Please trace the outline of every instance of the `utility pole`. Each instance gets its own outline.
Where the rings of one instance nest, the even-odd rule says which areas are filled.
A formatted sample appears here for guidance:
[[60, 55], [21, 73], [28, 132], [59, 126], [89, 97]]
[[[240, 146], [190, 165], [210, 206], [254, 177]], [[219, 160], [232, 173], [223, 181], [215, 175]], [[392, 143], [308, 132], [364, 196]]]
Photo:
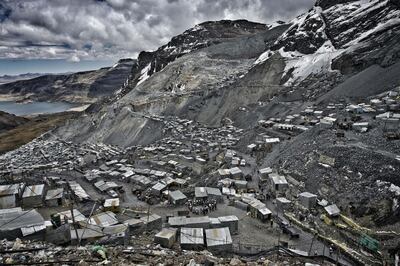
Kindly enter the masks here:
[[316, 234], [313, 235], [313, 236], [309, 250], [308, 254], [309, 253], [310, 256], [312, 249], [314, 240], [316, 236]]
[[278, 244], [277, 257], [279, 260], [280, 252], [280, 239], [281, 233], [281, 229], [278, 225]]
[[147, 216], [146, 231], [148, 230], [148, 226], [150, 213], [150, 205], [148, 205]]
[[79, 246], [80, 244], [85, 231], [89, 225], [90, 220], [93, 214], [97, 201], [95, 201], [93, 205], [92, 209], [88, 218], [86, 222], [86, 226], [81, 235], [79, 239], [78, 240]]
[[337, 248], [336, 257], [336, 265], [340, 265], [338, 263], [340, 250], [338, 246]]
[[78, 242], [78, 247], [80, 244], [80, 240], [76, 226], [74, 213], [73, 209], [74, 211], [74, 202], [72, 198], [72, 195], [70, 189], [68, 189], [68, 193], [70, 201], [70, 210], [72, 218], [74, 230], [75, 230], [76, 237]]

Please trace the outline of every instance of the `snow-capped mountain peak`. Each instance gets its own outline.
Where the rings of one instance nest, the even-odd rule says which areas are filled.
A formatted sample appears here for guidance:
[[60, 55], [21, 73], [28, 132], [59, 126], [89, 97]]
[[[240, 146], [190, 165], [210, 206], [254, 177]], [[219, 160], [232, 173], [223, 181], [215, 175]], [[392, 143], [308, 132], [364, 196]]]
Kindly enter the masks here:
[[[275, 43], [273, 47], [260, 56], [254, 63], [261, 64], [277, 53], [281, 55], [286, 63], [284, 76], [289, 75], [284, 84], [289, 85], [297, 84], [312, 74], [318, 74], [338, 70], [344, 74], [350, 71], [357, 71], [375, 63], [386, 65], [392, 61], [387, 58], [398, 57], [396, 41], [399, 37], [400, 23], [400, 11], [398, 5], [389, 0], [329, 1], [321, 0], [308, 12], [299, 16], [290, 22], [291, 26]], [[366, 61], [367, 53], [376, 52], [375, 61]], [[354, 60], [350, 69], [345, 62], [351, 58]], [[362, 62], [355, 62], [357, 58]], [[373, 49], [377, 46], [381, 49]]]

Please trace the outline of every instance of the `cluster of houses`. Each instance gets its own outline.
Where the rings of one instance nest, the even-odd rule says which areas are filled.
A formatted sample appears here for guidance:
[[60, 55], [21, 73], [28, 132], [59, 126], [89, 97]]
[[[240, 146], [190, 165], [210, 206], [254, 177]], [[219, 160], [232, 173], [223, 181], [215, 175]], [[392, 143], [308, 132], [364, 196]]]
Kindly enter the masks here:
[[[363, 133], [367, 132], [372, 126], [369, 120], [374, 117], [379, 120], [385, 121], [385, 126], [392, 130], [396, 130], [397, 133], [400, 129], [399, 123], [400, 115], [400, 87], [378, 95], [371, 98], [368, 103], [352, 103], [348, 104], [340, 103], [330, 103], [325, 107], [308, 106], [299, 113], [295, 114], [291, 114], [284, 117], [277, 117], [266, 120], [259, 120], [258, 125], [264, 128], [270, 128], [276, 131], [283, 132], [290, 135], [295, 134], [299, 134], [316, 125], [320, 125], [328, 128], [337, 125], [342, 129], [351, 129], [356, 132]], [[260, 144], [254, 143], [248, 146], [248, 150], [256, 149]]]
[[168, 225], [155, 235], [155, 243], [159, 244], [164, 247], [171, 248], [179, 239], [179, 244], [182, 249], [191, 250], [200, 250], [206, 248], [210, 251], [222, 253], [227, 252], [228, 253], [232, 251], [233, 247], [232, 235], [237, 234], [239, 229], [239, 218], [231, 214], [231, 216], [224, 216], [215, 218], [211, 218], [207, 216], [193, 217], [183, 217], [185, 216], [171, 217], [168, 220]]
[[[43, 240], [57, 244], [72, 244], [111, 239], [119, 239], [122, 241], [130, 234], [136, 233], [139, 226], [142, 231], [144, 226], [148, 230], [161, 229], [162, 223], [161, 217], [155, 214], [138, 216], [135, 220], [131, 219], [126, 220], [117, 217], [117, 213], [121, 212], [119, 198], [107, 199], [102, 202], [93, 202], [93, 212], [86, 216], [77, 209], [69, 209], [65, 201], [67, 197], [65, 192], [70, 191], [73, 195], [68, 201], [90, 200], [84, 196], [89, 197], [79, 184], [75, 182], [64, 182], [64, 187], [53, 187], [59, 180], [49, 178], [47, 183], [34, 185], [17, 184], [0, 186], [0, 238], [12, 240], [18, 238], [37, 240]], [[53, 210], [51, 216], [45, 219], [46, 215], [41, 214], [41, 209], [46, 210]], [[68, 209], [60, 212], [59, 209]], [[64, 189], [66, 185], [69, 189]]]
[[[20, 237], [45, 240], [59, 244], [97, 241], [111, 239], [125, 241], [128, 236], [148, 230], [154, 230], [158, 232], [155, 236], [155, 242], [165, 247], [171, 247], [178, 241], [182, 249], [205, 249], [217, 252], [231, 251], [233, 246], [232, 236], [237, 235], [239, 219], [235, 216], [225, 216], [214, 218], [206, 216], [170, 216], [164, 229], [162, 217], [151, 213], [136, 213], [130, 218], [120, 214], [122, 209], [120, 199], [123, 193], [134, 193], [142, 200], [152, 204], [164, 200], [177, 207], [182, 206], [191, 200], [203, 202], [215, 201], [220, 204], [227, 198], [229, 204], [249, 213], [252, 217], [263, 222], [270, 221], [273, 216], [272, 211], [267, 207], [265, 195], [273, 198], [278, 210], [286, 210], [295, 203], [306, 209], [313, 209], [320, 205], [330, 217], [337, 217], [341, 212], [336, 205], [318, 199], [317, 195], [307, 192], [298, 193], [296, 203], [286, 195], [290, 193], [289, 177], [275, 172], [269, 167], [259, 169], [257, 173], [245, 174], [244, 169], [250, 165], [251, 160], [246, 161], [245, 156], [232, 149], [240, 140], [243, 130], [230, 125], [217, 128], [208, 128], [189, 120], [172, 117], [151, 117], [164, 124], [163, 132], [167, 136], [148, 146], [134, 146], [134, 160], [128, 158], [132, 152], [127, 150], [126, 154], [117, 148], [101, 144], [88, 144], [78, 145], [56, 140], [51, 141], [40, 138], [16, 150], [1, 157], [0, 166], [4, 171], [12, 172], [18, 169], [33, 171], [50, 169], [54, 172], [69, 171], [80, 165], [84, 169], [82, 180], [67, 181], [57, 176], [46, 177], [41, 183], [33, 185], [18, 183], [0, 186], [0, 225], [0, 235], [4, 238], [13, 239]], [[298, 114], [258, 121], [258, 125], [271, 131], [284, 132], [290, 135], [301, 133], [316, 125], [333, 126], [341, 122], [337, 115], [338, 109], [353, 114], [374, 113], [377, 120], [400, 120], [395, 105], [399, 102], [398, 94], [392, 92], [377, 99], [371, 99], [370, 104], [347, 105], [341, 104], [330, 104], [323, 110], [314, 106], [308, 107]], [[246, 146], [249, 154], [257, 150], [270, 151], [283, 140], [273, 133], [260, 134], [258, 140]], [[96, 206], [95, 211], [87, 213], [76, 208], [67, 209], [67, 202], [85, 203], [91, 202]], [[100, 194], [104, 195], [105, 201], [95, 202], [82, 185], [82, 181], [88, 183]], [[215, 186], [203, 186], [191, 184], [205, 175], [212, 175], [217, 181]], [[359, 132], [366, 132], [370, 126], [367, 121], [353, 121], [352, 128]], [[49, 219], [44, 217], [39, 210], [44, 207], [51, 208], [64, 207], [64, 211], [54, 211]], [[254, 190], [254, 180], [258, 186]]]
[[50, 140], [44, 135], [15, 150], [9, 152], [0, 156], [0, 175], [12, 175], [14, 179], [22, 179], [22, 175], [25, 173], [31, 173], [37, 171], [45, 171], [50, 170], [53, 172], [58, 172], [67, 171], [91, 162], [95, 162], [99, 160], [105, 160], [122, 154], [122, 151], [118, 148], [100, 143], [96, 144], [86, 144], [78, 145], [71, 142], [67, 142], [60, 140]]
[[17, 184], [3, 185], [0, 186], [0, 208], [5, 209], [18, 207], [20, 206], [24, 208], [33, 208], [47, 206], [51, 207], [56, 206], [62, 206], [64, 198], [64, 188], [48, 188], [46, 184], [27, 185], [23, 183], [15, 183]]
[[[214, 128], [210, 128], [204, 127], [197, 123], [190, 120], [175, 118], [170, 118], [164, 121], [165, 126], [164, 131], [169, 133], [170, 137], [163, 140], [160, 143], [167, 146], [174, 142], [177, 144], [189, 143], [183, 151], [180, 151], [181, 154], [194, 154], [211, 149], [226, 148], [234, 145], [238, 142], [243, 130], [230, 125]], [[172, 146], [173, 148], [177, 148]]]

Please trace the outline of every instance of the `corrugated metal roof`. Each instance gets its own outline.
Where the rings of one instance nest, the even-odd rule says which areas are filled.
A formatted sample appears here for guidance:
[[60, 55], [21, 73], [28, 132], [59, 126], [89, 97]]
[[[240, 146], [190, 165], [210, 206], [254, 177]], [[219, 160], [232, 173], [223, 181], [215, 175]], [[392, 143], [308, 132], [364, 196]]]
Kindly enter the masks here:
[[63, 197], [63, 193], [64, 189], [62, 188], [57, 188], [59, 189], [48, 190], [46, 197], [46, 200], [56, 199], [61, 198]]
[[178, 216], [180, 217], [171, 217], [169, 218], [168, 223], [172, 226], [182, 226], [186, 225], [186, 220], [187, 218], [183, 216]]
[[[77, 236], [78, 234], [79, 239], [83, 240], [84, 239], [99, 238], [105, 236], [103, 235], [105, 234], [98, 230], [92, 230], [84, 228], [85, 229], [76, 229], [76, 231], [73, 229], [70, 230], [71, 240], [77, 240]], [[76, 233], [77, 230], [77, 234]]]
[[242, 174], [242, 170], [240, 168], [236, 167], [229, 169], [230, 173], [233, 175], [238, 174]]
[[106, 199], [104, 203], [104, 207], [118, 207], [120, 205], [120, 201], [119, 198], [114, 198], [116, 199]]
[[139, 219], [144, 222], [146, 224], [148, 222], [152, 222], [157, 220], [161, 220], [162, 218], [162, 217], [156, 214], [152, 214], [148, 216], [144, 216]]
[[207, 192], [205, 187], [195, 187], [195, 196], [196, 198], [200, 198], [207, 197]]
[[339, 215], [340, 214], [340, 210], [337, 206], [336, 204], [331, 204], [333, 205], [330, 205], [324, 208], [325, 210], [328, 214], [328, 215], [333, 216]]
[[186, 222], [190, 225], [191, 224], [195, 224], [210, 223], [210, 218], [207, 216], [203, 216], [199, 217], [191, 217], [187, 218]]
[[44, 184], [39, 184], [37, 185], [27, 186], [25, 189], [22, 197], [25, 198], [27, 197], [42, 196], [42, 195], [44, 191]]
[[44, 220], [42, 216], [35, 210], [34, 209], [27, 211], [22, 211], [17, 209], [19, 208], [14, 208], [9, 211], [0, 213], [0, 223], [2, 226], [0, 227], [0, 231], [5, 231], [17, 229], [25, 227], [37, 226], [42, 225], [44, 224]]
[[213, 225], [220, 225], [221, 223], [219, 219], [220, 218], [210, 218], [210, 223]]
[[228, 222], [235, 221], [239, 221], [238, 217], [234, 215], [229, 215], [231, 216], [224, 216], [218, 217], [218, 220], [221, 222]]
[[[66, 210], [68, 211], [59, 212], [58, 214], [60, 215], [61, 221], [64, 221], [65, 218], [69, 220], [67, 221], [70, 223], [72, 223], [72, 215], [70, 210]], [[78, 222], [86, 220], [86, 218], [79, 210], [75, 209], [73, 209], [74, 218], [76, 222]]]
[[203, 229], [201, 228], [181, 228], [181, 235], [180, 233], [181, 239], [181, 244], [190, 245], [203, 245], [204, 243], [204, 238]]
[[124, 233], [128, 228], [128, 226], [123, 224], [118, 224], [110, 226], [104, 228], [103, 233], [107, 235], [114, 235]]
[[227, 227], [223, 227], [225, 228], [221, 228], [209, 229], [205, 230], [207, 247], [212, 247], [224, 245], [228, 245], [232, 244], [232, 240], [229, 228]]
[[179, 216], [177, 217], [170, 217], [168, 221], [168, 223], [172, 226], [188, 226], [198, 224], [208, 224], [210, 223], [210, 219], [208, 216], [196, 217], [190, 217], [188, 218], [183, 216]]
[[176, 234], [177, 230], [173, 228], [163, 228], [162, 231], [161, 231], [154, 236], [156, 237], [167, 238], [174, 237]]
[[41, 225], [35, 226], [21, 228], [22, 235], [25, 237], [25, 236], [33, 234], [37, 232], [39, 232], [45, 230], [46, 228], [45, 224]]
[[268, 174], [272, 173], [272, 168], [268, 167], [266, 168], [260, 169], [259, 172], [261, 174]]
[[9, 213], [12, 212], [22, 212], [22, 208], [20, 207], [16, 207], [14, 208], [4, 209], [0, 209], [0, 215], [3, 214]]
[[287, 184], [287, 181], [285, 177], [280, 175], [270, 175], [270, 179], [271, 178], [273, 183], [276, 184]]
[[263, 208], [258, 209], [259, 212], [263, 215], [268, 215], [273, 213], [267, 208], [265, 207]]
[[222, 195], [221, 191], [217, 188], [210, 187], [206, 187], [206, 190], [207, 194], [215, 196], [222, 196]]
[[0, 196], [14, 195], [19, 193], [20, 184], [11, 184], [9, 185], [1, 185], [0, 188]]
[[93, 225], [97, 225], [103, 227], [105, 227], [117, 224], [118, 222], [118, 221], [115, 214], [113, 212], [107, 211], [108, 212], [100, 213], [95, 215], [90, 218], [89, 223]]
[[174, 200], [179, 200], [188, 198], [179, 190], [175, 190], [177, 191], [170, 191], [169, 193], [170, 197]]
[[159, 182], [155, 184], [152, 188], [153, 190], [160, 191], [164, 190], [167, 186], [166, 185], [166, 184]]
[[76, 182], [76, 181], [68, 181], [69, 185], [73, 191], [76, 196], [80, 199], [83, 200], [90, 199], [90, 197], [86, 192], [81, 186], [81, 185]]

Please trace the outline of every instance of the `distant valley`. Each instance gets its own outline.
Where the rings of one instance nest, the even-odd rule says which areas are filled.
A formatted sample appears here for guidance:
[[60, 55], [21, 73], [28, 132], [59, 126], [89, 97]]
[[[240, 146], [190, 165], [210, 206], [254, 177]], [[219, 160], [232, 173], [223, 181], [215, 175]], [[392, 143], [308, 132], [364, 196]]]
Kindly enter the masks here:
[[102, 98], [113, 95], [115, 91], [121, 88], [127, 80], [136, 61], [129, 59], [122, 59], [112, 67], [108, 68], [104, 68], [97, 70], [81, 72], [69, 74], [43, 75], [28, 79], [24, 79], [0, 85], [0, 100], [9, 100], [22, 102], [33, 101], [41, 102], [42, 101], [78, 103], [92, 103]]

